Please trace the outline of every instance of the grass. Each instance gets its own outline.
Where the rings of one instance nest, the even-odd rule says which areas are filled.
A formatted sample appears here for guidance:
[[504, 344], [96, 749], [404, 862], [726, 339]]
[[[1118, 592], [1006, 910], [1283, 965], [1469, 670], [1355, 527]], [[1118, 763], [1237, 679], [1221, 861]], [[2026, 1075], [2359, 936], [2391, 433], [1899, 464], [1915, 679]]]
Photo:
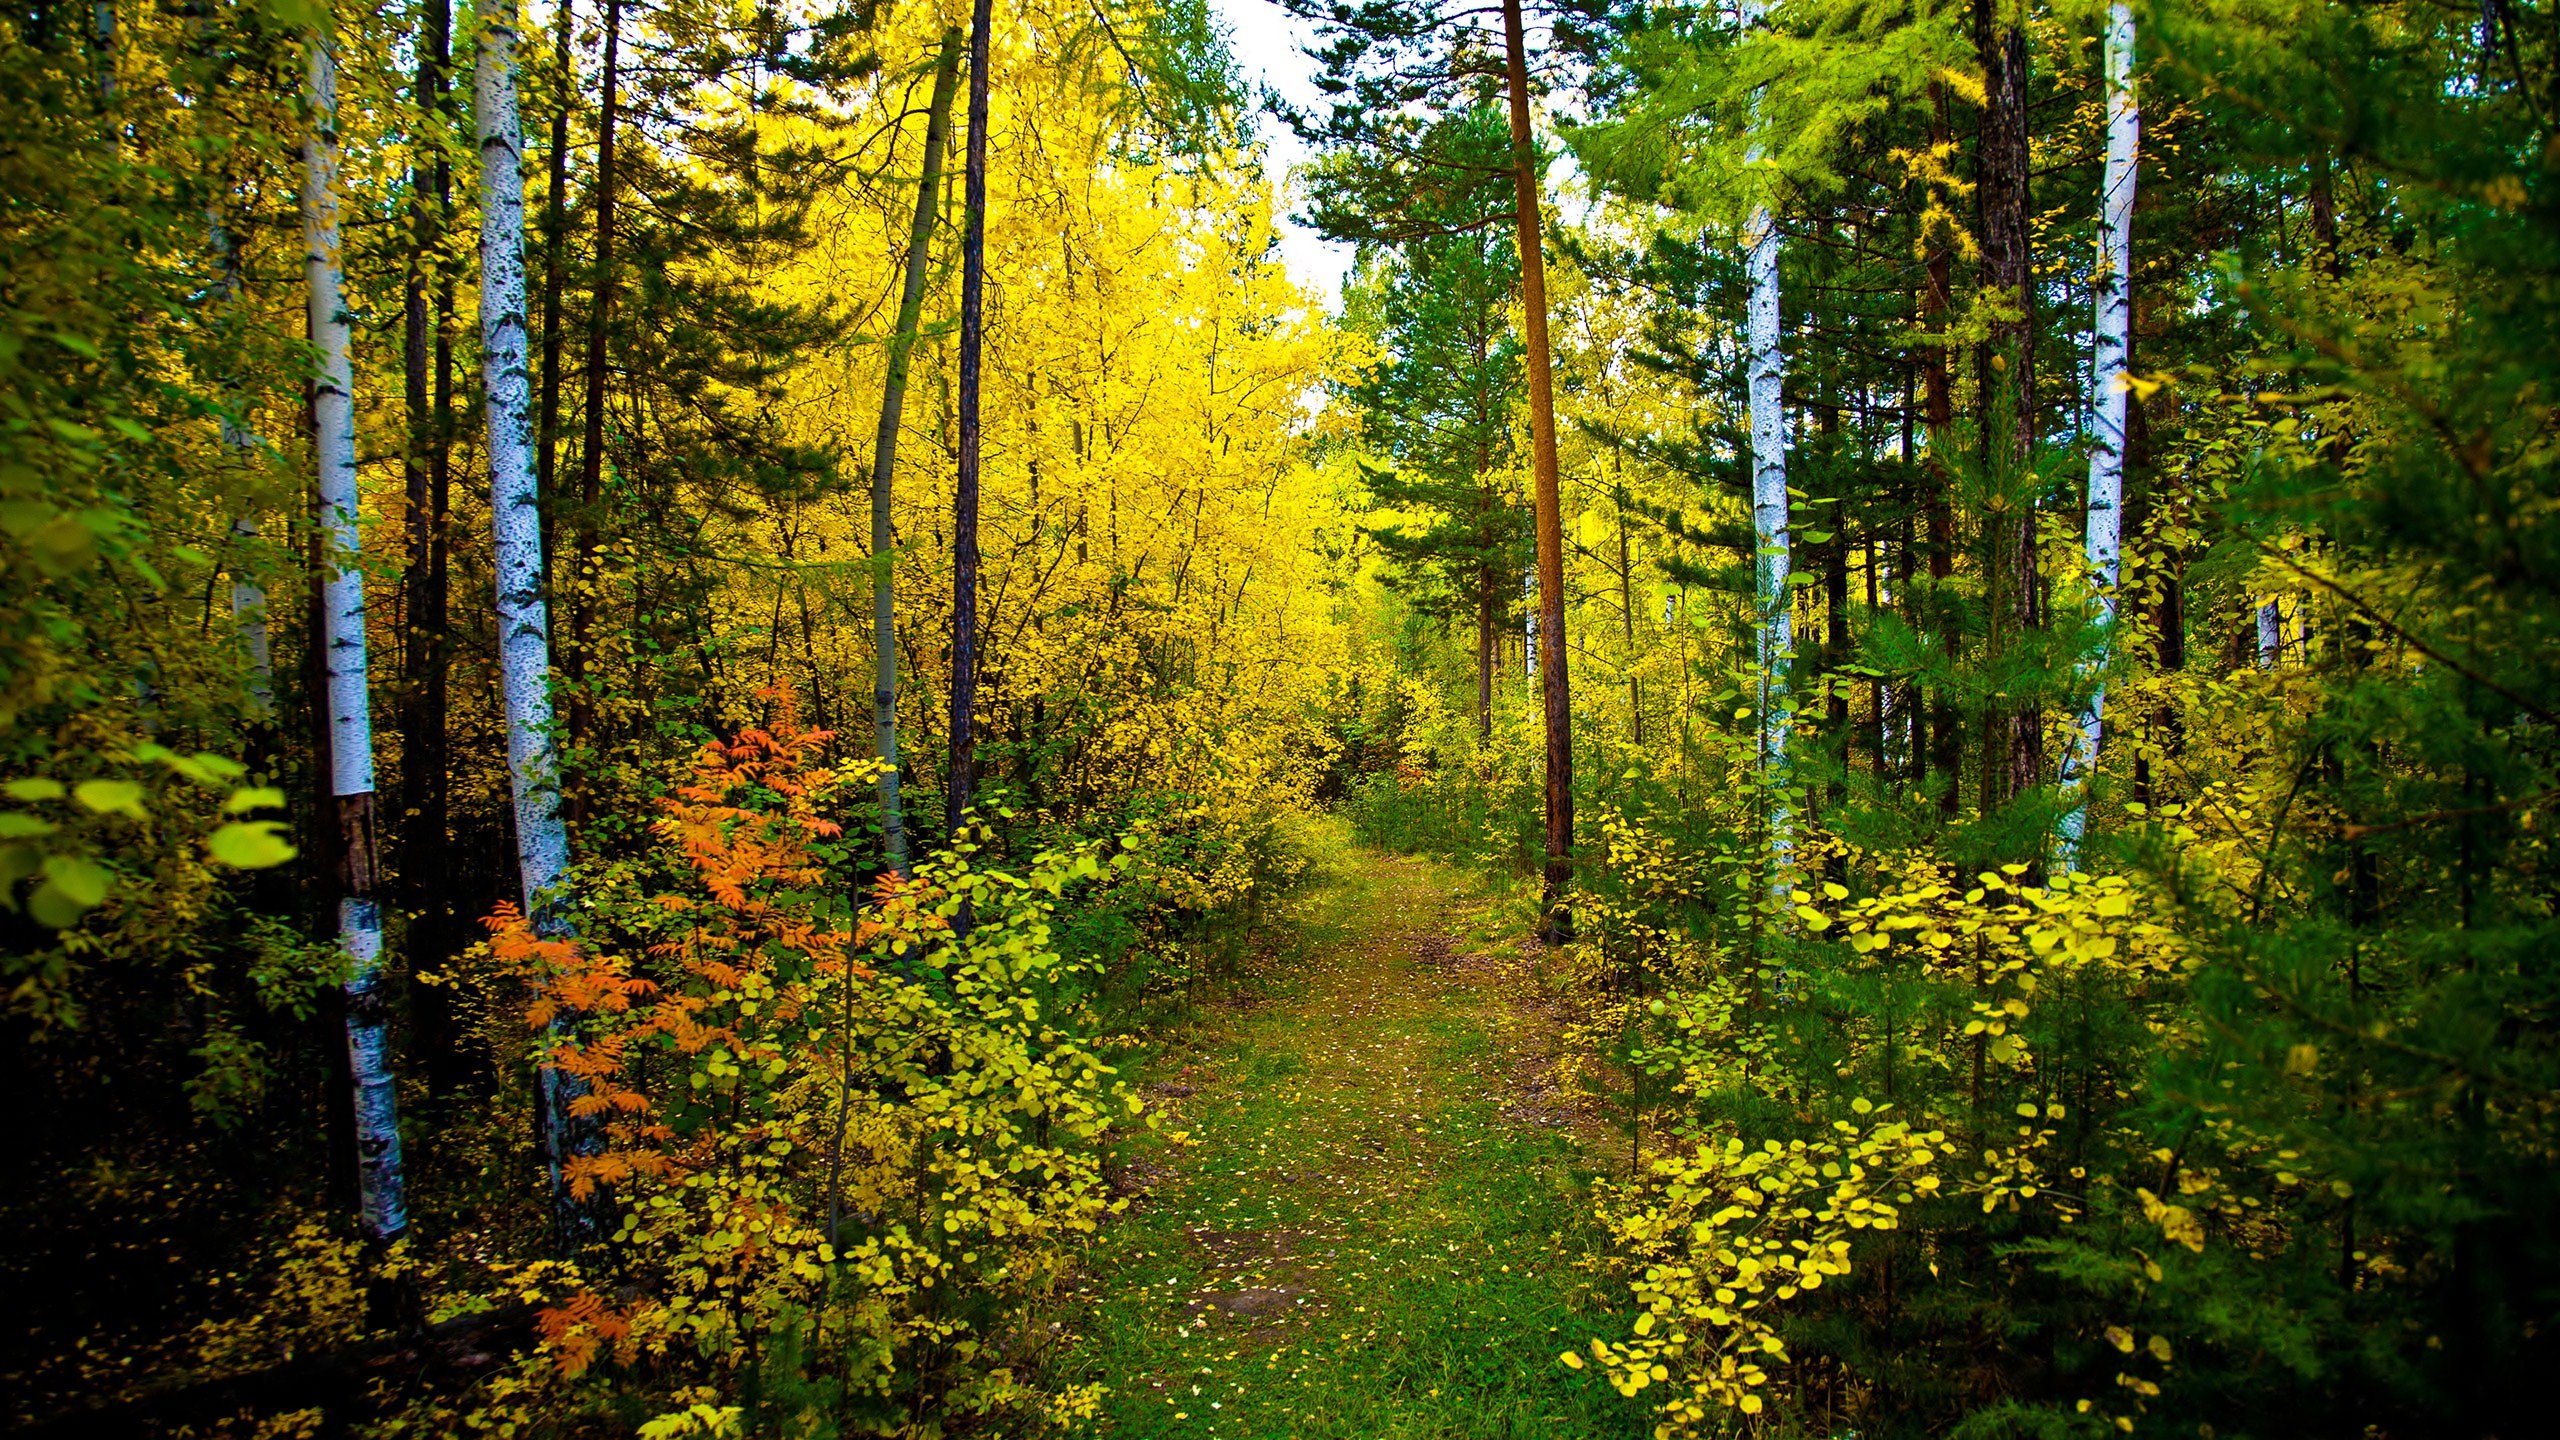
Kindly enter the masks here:
[[1345, 844], [1293, 911], [1294, 944], [1268, 964], [1250, 1003], [1213, 1013], [1185, 1052], [1160, 1056], [1147, 1077], [1166, 1126], [1129, 1156], [1129, 1174], [1151, 1188], [1096, 1241], [1072, 1372], [1111, 1387], [1098, 1433], [1118, 1437], [1361, 1437], [1643, 1436], [1651, 1423], [1592, 1374], [1560, 1366], [1557, 1353], [1618, 1325], [1573, 1258], [1589, 1250], [1588, 1172], [1573, 1142], [1555, 1130], [1504, 1115], [1498, 997], [1446, 962], [1452, 872]]

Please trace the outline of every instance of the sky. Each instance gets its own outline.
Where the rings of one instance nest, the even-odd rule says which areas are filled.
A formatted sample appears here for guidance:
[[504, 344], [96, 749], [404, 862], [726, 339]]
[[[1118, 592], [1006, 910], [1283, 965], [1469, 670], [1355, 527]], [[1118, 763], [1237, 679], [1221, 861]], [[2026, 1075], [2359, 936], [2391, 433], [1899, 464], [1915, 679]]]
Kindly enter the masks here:
[[[1308, 104], [1316, 99], [1313, 79], [1315, 64], [1301, 48], [1312, 31], [1271, 0], [1210, 0], [1211, 8], [1226, 31], [1243, 80], [1252, 87], [1267, 85], [1295, 103]], [[1257, 132], [1265, 142], [1269, 178], [1282, 198], [1278, 217], [1282, 256], [1293, 279], [1319, 296], [1327, 309], [1335, 308], [1352, 259], [1351, 246], [1328, 242], [1287, 217], [1295, 207], [1294, 195], [1281, 187], [1289, 168], [1305, 159], [1308, 152], [1287, 127], [1265, 112], [1257, 115]]]
[[[1313, 28], [1292, 16], [1274, 0], [1208, 0], [1211, 9], [1226, 32], [1242, 79], [1258, 95], [1265, 84], [1293, 103], [1312, 106], [1319, 97], [1313, 83], [1316, 64], [1301, 47], [1313, 37]], [[1281, 202], [1276, 207], [1282, 255], [1293, 279], [1318, 296], [1326, 310], [1337, 310], [1343, 281], [1353, 262], [1352, 246], [1328, 242], [1288, 217], [1296, 207], [1296, 194], [1285, 186], [1287, 171], [1310, 154], [1287, 127], [1268, 113], [1256, 113], [1256, 131], [1265, 142], [1267, 173]], [[1569, 157], [1559, 156], [1545, 175], [1546, 197], [1567, 223], [1583, 223], [1588, 217], [1588, 203], [1579, 173]], [[1533, 29], [1530, 38], [1534, 45], [1540, 37]]]

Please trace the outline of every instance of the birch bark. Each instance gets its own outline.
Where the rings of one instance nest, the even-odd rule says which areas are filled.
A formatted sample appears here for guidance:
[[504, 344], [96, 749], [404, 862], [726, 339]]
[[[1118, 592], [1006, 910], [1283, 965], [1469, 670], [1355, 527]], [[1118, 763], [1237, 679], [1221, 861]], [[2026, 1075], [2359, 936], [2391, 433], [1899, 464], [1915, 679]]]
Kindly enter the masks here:
[[[1756, 712], [1759, 766], [1768, 792], [1772, 891], [1783, 893], [1792, 859], [1792, 815], [1785, 796], [1793, 715], [1785, 670], [1793, 653], [1790, 514], [1786, 474], [1779, 264], [1782, 244], [1768, 205], [1755, 204], [1742, 233], [1749, 290], [1746, 310], [1748, 410], [1751, 449], [1752, 509], [1756, 561], [1758, 694]], [[1764, 22], [1766, 0], [1741, 0], [1740, 17], [1746, 31]], [[1757, 143], [1747, 153], [1747, 164], [1760, 161]]]
[[407, 1230], [394, 1081], [388, 1055], [388, 1012], [382, 989], [382, 921], [378, 899], [373, 807], [375, 776], [368, 684], [364, 577], [358, 564], [360, 537], [349, 319], [343, 307], [338, 214], [337, 72], [332, 41], [316, 31], [309, 43], [308, 94], [312, 127], [304, 145], [305, 173], [300, 205], [305, 246], [309, 328], [319, 359], [311, 395], [321, 524], [331, 550], [323, 597], [326, 727], [341, 852], [340, 942], [351, 962], [344, 988], [363, 1231], [374, 1240], [392, 1240]]
[[[562, 883], [570, 855], [562, 813], [550, 681], [551, 664], [529, 362], [521, 121], [515, 82], [516, 3], [501, 0], [487, 13], [475, 69], [475, 113], [480, 165], [482, 279], [480, 317], [500, 673], [523, 910], [537, 934], [549, 940], [569, 934]], [[542, 1145], [563, 1246], [574, 1246], [586, 1228], [584, 1210], [570, 1197], [563, 1170], [578, 1141], [569, 1106], [583, 1089], [576, 1080], [546, 1067], [540, 1074]]]
[[2064, 870], [2076, 869], [2087, 820], [2086, 787], [2096, 770], [2104, 734], [2105, 667], [2112, 655], [2121, 575], [2121, 522], [2127, 435], [2129, 355], [2131, 332], [2130, 237], [2137, 180], [2139, 108], [2132, 81], [2134, 22], [2128, 3], [2111, 5], [2104, 48], [2108, 99], [2107, 152], [2103, 179], [2094, 324], [2094, 360], [2090, 397], [2094, 434], [2088, 479], [2085, 559], [2096, 596], [2101, 639], [2096, 672], [2062, 780], [2072, 803], [2059, 826], [2059, 857]]

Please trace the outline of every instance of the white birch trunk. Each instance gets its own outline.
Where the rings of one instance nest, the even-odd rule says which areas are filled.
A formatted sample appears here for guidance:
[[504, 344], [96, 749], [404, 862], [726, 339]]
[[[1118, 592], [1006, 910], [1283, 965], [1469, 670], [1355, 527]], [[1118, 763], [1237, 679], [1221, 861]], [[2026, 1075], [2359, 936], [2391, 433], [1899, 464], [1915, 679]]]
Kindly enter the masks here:
[[2260, 605], [2256, 610], [2257, 658], [2258, 669], [2271, 670], [2281, 662], [2284, 646], [2284, 630], [2281, 601], [2270, 599]]
[[[521, 124], [515, 74], [517, 4], [501, 0], [486, 13], [475, 71], [475, 112], [481, 168], [481, 333], [500, 671], [523, 911], [538, 936], [555, 939], [569, 934], [562, 884], [570, 856], [561, 809], [550, 678], [551, 659], [531, 409]], [[581, 1233], [582, 1210], [570, 1199], [562, 1166], [575, 1147], [569, 1105], [584, 1089], [576, 1080], [547, 1067], [540, 1071], [544, 1154], [556, 1213], [567, 1238]]]
[[2101, 640], [2093, 685], [2061, 780], [2073, 803], [2059, 824], [2059, 856], [2063, 870], [2075, 870], [2087, 819], [2085, 788], [2096, 773], [2103, 734], [2104, 670], [2112, 657], [2121, 573], [2121, 521], [2128, 410], [2129, 350], [2131, 325], [2130, 242], [2138, 169], [2139, 108], [2132, 81], [2134, 23], [2129, 5], [2120, 1], [2110, 7], [2104, 54], [2108, 93], [2107, 151], [2102, 186], [2090, 399], [2094, 434], [2088, 479], [2085, 559], [2096, 596]]
[[1524, 597], [1526, 613], [1524, 627], [1524, 678], [1532, 697], [1535, 698], [1538, 682], [1538, 613], [1536, 576], [1533, 568], [1524, 574]]
[[[1747, 304], [1747, 366], [1756, 592], [1758, 600], [1757, 661], [1760, 680], [1756, 711], [1759, 765], [1770, 795], [1768, 818], [1772, 859], [1771, 888], [1782, 895], [1792, 857], [1792, 816], [1784, 795], [1792, 721], [1785, 668], [1792, 656], [1790, 511], [1786, 472], [1779, 267], [1781, 242], [1768, 206], [1756, 204], [1742, 233], [1750, 289]], [[1746, 31], [1759, 27], [1765, 13], [1765, 0], [1743, 0], [1739, 16]], [[1747, 153], [1746, 164], [1757, 164], [1761, 151], [1756, 142]]]
[[331, 787], [349, 841], [346, 893], [339, 902], [340, 939], [351, 964], [345, 983], [347, 1041], [353, 1081], [363, 1229], [373, 1239], [392, 1240], [407, 1229], [395, 1089], [387, 1052], [388, 1017], [382, 992], [382, 919], [373, 890], [370, 807], [375, 781], [368, 689], [366, 614], [360, 543], [349, 323], [342, 302], [337, 198], [336, 67], [330, 38], [317, 31], [309, 38], [308, 79], [312, 129], [305, 142], [305, 173], [301, 199], [310, 331], [319, 356], [312, 401], [321, 523], [331, 547], [323, 607]]

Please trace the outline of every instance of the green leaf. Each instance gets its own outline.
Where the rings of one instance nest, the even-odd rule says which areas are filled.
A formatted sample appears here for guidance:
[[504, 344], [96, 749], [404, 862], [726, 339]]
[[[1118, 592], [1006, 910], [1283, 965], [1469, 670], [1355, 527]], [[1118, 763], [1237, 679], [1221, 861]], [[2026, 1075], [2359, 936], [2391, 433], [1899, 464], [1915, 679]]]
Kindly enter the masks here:
[[27, 777], [8, 781], [3, 788], [10, 798], [24, 802], [31, 802], [60, 799], [67, 792], [61, 782], [47, 777]]
[[51, 576], [64, 576], [86, 566], [94, 556], [95, 535], [74, 517], [61, 516], [44, 525], [26, 539], [39, 569]]
[[228, 814], [238, 814], [261, 808], [282, 808], [287, 802], [284, 792], [274, 787], [245, 787], [234, 792], [223, 807]]
[[53, 929], [64, 929], [76, 924], [90, 907], [81, 906], [55, 885], [49, 882], [39, 888], [29, 900], [28, 911], [38, 923]]
[[15, 539], [24, 539], [58, 514], [53, 506], [41, 500], [20, 499], [0, 502], [0, 530]]
[[141, 784], [123, 780], [93, 779], [78, 783], [74, 793], [79, 802], [92, 812], [100, 814], [122, 814], [137, 821], [146, 817], [141, 803], [145, 792]]
[[43, 867], [48, 889], [55, 889], [72, 902], [85, 910], [103, 902], [112, 878], [106, 867], [94, 860], [78, 856], [54, 855], [46, 857]]
[[0, 899], [5, 899], [6, 890], [37, 872], [42, 862], [42, 853], [35, 845], [23, 843], [0, 845]]
[[215, 861], [241, 869], [271, 868], [293, 859], [298, 851], [280, 836], [281, 824], [273, 821], [243, 821], [226, 824], [215, 830], [207, 839], [207, 846]]
[[53, 834], [58, 827], [51, 822], [22, 811], [0, 812], [0, 839], [16, 840]]

